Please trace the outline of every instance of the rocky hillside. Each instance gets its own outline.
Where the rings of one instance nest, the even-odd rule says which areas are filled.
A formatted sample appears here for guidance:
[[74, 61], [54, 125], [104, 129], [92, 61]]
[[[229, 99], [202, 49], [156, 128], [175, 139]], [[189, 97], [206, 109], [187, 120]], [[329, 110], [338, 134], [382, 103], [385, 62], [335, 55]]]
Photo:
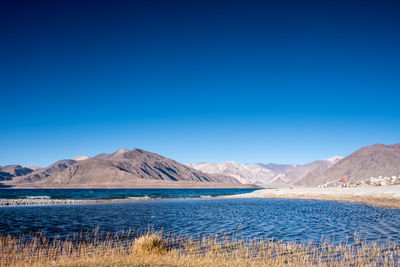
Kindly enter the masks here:
[[327, 169], [316, 169], [295, 182], [299, 185], [322, 185], [327, 183], [336, 181], [343, 177], [354, 182], [358, 182], [363, 181], [371, 177], [390, 177], [400, 175], [400, 143], [392, 145], [388, 145], [378, 144], [364, 147], [349, 155]]
[[37, 187], [61, 188], [66, 187], [81, 188], [96, 187], [140, 187], [164, 187], [179, 187], [180, 185], [187, 186], [201, 187], [201, 185], [229, 185], [241, 187], [241, 184], [235, 178], [223, 175], [207, 174], [184, 165], [172, 160], [150, 152], [139, 149], [127, 150], [125, 148], [113, 153], [106, 153], [98, 155], [92, 158], [80, 159], [79, 161], [71, 160], [60, 161], [45, 169], [39, 170], [13, 180], [9, 184]]
[[244, 184], [249, 183], [255, 183], [262, 184], [266, 181], [272, 180], [276, 176], [275, 172], [269, 169], [257, 164], [241, 164], [231, 161], [227, 162], [217, 163], [206, 162], [204, 163], [193, 164], [189, 163], [187, 165], [193, 168], [209, 174], [219, 174], [234, 177], [239, 181]]
[[212, 174], [220, 174], [233, 177], [240, 181], [242, 183], [250, 183], [262, 186], [271, 186], [288, 185], [299, 179], [309, 172], [318, 168], [325, 170], [337, 162], [342, 157], [334, 157], [330, 159], [318, 160], [304, 165], [288, 164], [275, 164], [271, 163], [267, 164], [258, 163], [254, 164], [240, 164], [232, 161], [219, 163], [212, 163], [208, 162], [195, 164], [191, 163], [187, 164], [189, 166], [204, 172]]
[[45, 168], [37, 169], [37, 170], [27, 174], [23, 176], [17, 177], [13, 179], [13, 183], [19, 184], [26, 183], [31, 183], [43, 180], [53, 174], [55, 174], [76, 163], [78, 162], [74, 160], [66, 159], [68, 160], [61, 160]]
[[25, 175], [30, 173], [34, 171], [33, 169], [26, 167], [25, 167], [18, 165], [8, 165], [6, 166], [0, 166], [0, 181], [12, 180], [15, 177], [17, 177]]

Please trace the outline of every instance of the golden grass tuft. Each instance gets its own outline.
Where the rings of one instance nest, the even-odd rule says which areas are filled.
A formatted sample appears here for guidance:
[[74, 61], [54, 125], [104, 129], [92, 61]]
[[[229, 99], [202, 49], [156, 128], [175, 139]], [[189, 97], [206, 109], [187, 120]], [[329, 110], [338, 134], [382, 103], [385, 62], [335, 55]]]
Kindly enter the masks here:
[[258, 239], [248, 240], [238, 240], [233, 237], [225, 237], [213, 236], [200, 239], [193, 239], [182, 236], [164, 235], [162, 233], [149, 231], [135, 238], [132, 231], [124, 232], [117, 234], [99, 234], [96, 230], [88, 233], [61, 239], [50, 239], [40, 233], [28, 238], [21, 236], [0, 236], [0, 266], [142, 266], [273, 266], [341, 266], [399, 266], [400, 250], [398, 243], [389, 242], [385, 245], [357, 240], [355, 245], [342, 244], [338, 245], [305, 242], [301, 243], [276, 241]]
[[164, 243], [164, 240], [161, 233], [159, 232], [154, 232], [148, 231], [148, 232], [142, 235], [135, 239], [133, 243], [132, 250], [135, 253], [149, 253], [162, 254], [166, 252], [166, 247]]

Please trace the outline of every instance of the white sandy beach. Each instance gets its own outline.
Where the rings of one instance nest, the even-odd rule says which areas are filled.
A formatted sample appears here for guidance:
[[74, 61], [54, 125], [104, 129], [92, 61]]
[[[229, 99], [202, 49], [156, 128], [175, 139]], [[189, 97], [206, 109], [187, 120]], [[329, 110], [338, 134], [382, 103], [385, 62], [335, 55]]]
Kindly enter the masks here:
[[264, 189], [255, 191], [251, 193], [242, 194], [230, 196], [225, 196], [228, 198], [292, 198], [311, 199], [332, 200], [352, 202], [357, 202], [375, 205], [400, 208], [400, 185], [395, 185], [391, 186], [371, 186], [349, 187], [342, 188], [336, 187], [329, 188], [307, 187], [282, 188], [278, 189]]
[[259, 190], [249, 193], [232, 196], [231, 197], [245, 198], [249, 198], [282, 197], [292, 197], [308, 195], [309, 196], [366, 196], [385, 197], [396, 198], [400, 200], [400, 185], [396, 185], [392, 186], [374, 186], [352, 187], [339, 188], [339, 187], [326, 188], [310, 187], [298, 187], [292, 188], [270, 189], [265, 189]]

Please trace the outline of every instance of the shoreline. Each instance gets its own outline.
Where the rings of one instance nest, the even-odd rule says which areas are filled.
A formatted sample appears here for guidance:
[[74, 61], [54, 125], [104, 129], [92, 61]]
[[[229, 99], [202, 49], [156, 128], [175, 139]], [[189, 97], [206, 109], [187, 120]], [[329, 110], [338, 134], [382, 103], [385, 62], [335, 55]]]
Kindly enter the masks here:
[[0, 184], [0, 189], [232, 189], [247, 188], [251, 189], [256, 188], [262, 188], [256, 185], [250, 184], [232, 184], [212, 182], [203, 183], [197, 182], [164, 182], [157, 182], [138, 184], [139, 183], [131, 184], [89, 184], [85, 185], [79, 184], [34, 184], [30, 183], [22, 184], [16, 184], [11, 181], [2, 181]]
[[124, 203], [148, 202], [168, 200], [169, 199], [163, 199], [110, 199], [109, 200], [103, 199], [0, 199], [0, 207], [7, 207], [30, 206], [40, 206], [61, 205], [76, 205], [83, 204], [81, 205], [92, 204], [101, 204]]
[[[357, 203], [392, 208], [400, 208], [400, 185], [392, 186], [369, 186], [341, 188], [336, 187], [332, 188], [305, 187], [270, 189], [260, 189], [250, 193], [210, 197], [196, 197], [190, 198], [191, 200], [210, 199], [245, 198], [271, 198], [294, 199], [307, 199], [346, 202], [351, 203]], [[138, 199], [21, 199], [0, 199], [0, 207], [9, 206], [29, 206], [52, 205], [96, 204], [127, 203], [161, 201], [174, 200], [185, 200], [189, 198], [147, 198], [141, 199], [138, 196]]]
[[305, 199], [320, 200], [335, 201], [364, 204], [383, 207], [394, 208], [400, 208], [400, 185], [394, 185], [392, 186], [369, 186], [355, 187], [337, 188], [339, 187], [331, 188], [303, 187], [272, 189], [264, 189], [253, 191], [255, 192], [236, 195], [225, 196], [222, 198], [268, 198]]
[[127, 203], [150, 202], [163, 201], [186, 200], [195, 200], [216, 199], [220, 199], [231, 196], [237, 196], [235, 195], [227, 195], [223, 196], [214, 196], [216, 197], [208, 196], [193, 197], [177, 198], [143, 198], [139, 197], [136, 199], [26, 199], [22, 198], [16, 199], [0, 199], [0, 207], [7, 207], [30, 206], [39, 206], [62, 205], [76, 205], [99, 204]]

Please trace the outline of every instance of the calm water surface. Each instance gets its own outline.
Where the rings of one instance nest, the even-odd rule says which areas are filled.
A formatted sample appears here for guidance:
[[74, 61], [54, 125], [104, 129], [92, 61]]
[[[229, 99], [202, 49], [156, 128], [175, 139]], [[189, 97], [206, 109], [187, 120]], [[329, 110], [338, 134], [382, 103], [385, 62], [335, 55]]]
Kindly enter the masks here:
[[288, 241], [320, 241], [322, 237], [336, 243], [347, 240], [351, 244], [355, 232], [368, 241], [384, 241], [390, 240], [400, 243], [400, 209], [394, 209], [366, 206], [368, 205], [312, 200], [266, 199], [193, 199], [191, 200], [176, 200], [145, 202], [80, 205], [38, 206], [0, 207], [0, 234], [7, 234], [26, 233], [40, 231], [51, 237], [58, 234], [65, 236], [82, 231], [89, 231], [96, 227], [101, 231], [112, 232], [117, 232], [123, 229], [134, 228], [139, 232], [151, 228], [165, 232], [184, 233], [195, 237], [207, 235], [224, 233], [242, 238], [271, 238]]

